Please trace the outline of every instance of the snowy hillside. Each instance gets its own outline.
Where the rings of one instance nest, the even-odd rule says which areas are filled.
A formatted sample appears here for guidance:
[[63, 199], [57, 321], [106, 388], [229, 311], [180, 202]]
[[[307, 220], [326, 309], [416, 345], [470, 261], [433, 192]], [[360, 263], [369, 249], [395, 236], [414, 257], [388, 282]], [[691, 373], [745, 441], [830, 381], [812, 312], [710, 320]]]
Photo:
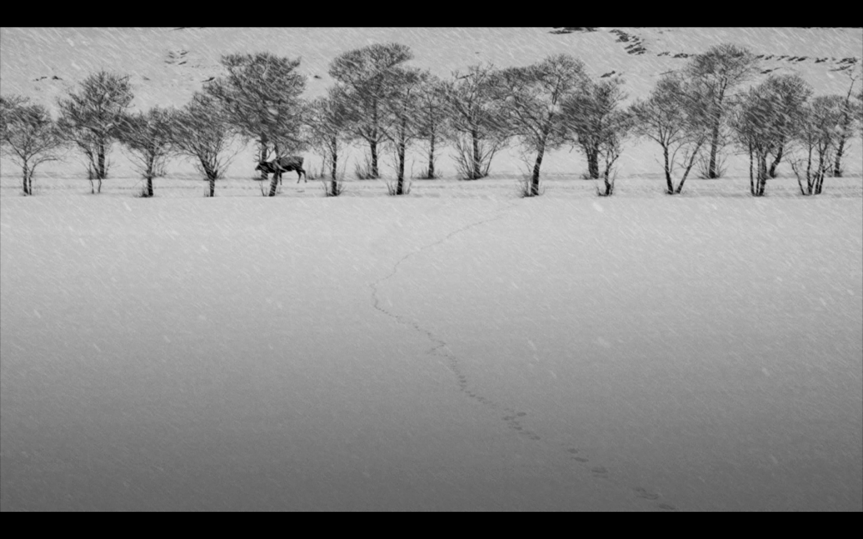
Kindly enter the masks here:
[[[722, 42], [743, 45], [762, 57], [763, 70], [772, 73], [800, 73], [817, 93], [843, 93], [848, 89], [843, 60], [862, 56], [863, 32], [859, 29], [827, 28], [606, 28], [592, 32], [554, 33], [551, 28], [155, 28], [140, 29], [0, 28], [0, 79], [3, 93], [19, 93], [54, 109], [56, 99], [93, 71], [107, 69], [131, 75], [136, 108], [184, 104], [207, 80], [222, 73], [219, 59], [223, 54], [267, 51], [273, 54], [302, 59], [300, 70], [307, 78], [307, 98], [322, 95], [333, 82], [328, 73], [329, 64], [338, 54], [373, 43], [396, 42], [409, 46], [415, 55], [410, 64], [444, 77], [473, 64], [490, 62], [499, 67], [528, 65], [556, 53], [568, 53], [582, 60], [593, 78], [612, 73], [623, 77], [630, 98], [645, 96], [663, 72], [684, 66], [689, 56]], [[621, 176], [656, 174], [655, 147], [632, 142], [621, 158]], [[579, 152], [564, 150], [552, 153], [544, 165], [544, 173], [578, 178], [586, 167]], [[517, 149], [509, 149], [494, 160], [492, 175], [508, 175], [524, 173]], [[849, 175], [863, 175], [863, 151], [858, 137], [851, 145], [847, 161]], [[248, 178], [255, 158], [246, 151], [229, 170], [229, 177]], [[42, 172], [48, 174], [81, 175], [81, 165], [72, 157], [67, 164], [48, 164]], [[116, 175], [130, 173], [123, 156], [116, 151]], [[170, 169], [178, 174], [193, 174], [188, 162], [176, 162]], [[730, 174], [741, 175], [746, 171], [740, 159], [732, 160]], [[441, 164], [445, 176], [456, 174], [450, 158], [444, 157]]]

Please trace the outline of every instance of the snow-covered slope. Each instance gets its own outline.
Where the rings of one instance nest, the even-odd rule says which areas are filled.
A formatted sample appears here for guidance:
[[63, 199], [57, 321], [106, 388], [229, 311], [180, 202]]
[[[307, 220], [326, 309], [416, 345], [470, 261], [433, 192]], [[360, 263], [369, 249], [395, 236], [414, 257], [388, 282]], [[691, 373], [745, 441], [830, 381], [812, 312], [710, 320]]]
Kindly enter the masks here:
[[[844, 28], [607, 28], [592, 32], [552, 33], [551, 28], [160, 28], [135, 29], [0, 28], [0, 80], [2, 93], [20, 93], [53, 108], [57, 98], [98, 68], [130, 74], [138, 108], [183, 104], [206, 80], [220, 74], [219, 58], [222, 54], [266, 51], [302, 60], [301, 71], [308, 77], [307, 97], [320, 96], [333, 81], [327, 73], [329, 64], [340, 53], [372, 43], [395, 41], [410, 46], [415, 56], [412, 64], [443, 76], [483, 61], [502, 67], [531, 64], [553, 53], [569, 53], [581, 59], [595, 78], [613, 71], [624, 78], [631, 98], [646, 95], [662, 72], [684, 66], [686, 57], [722, 42], [737, 43], [771, 59], [763, 61], [765, 72], [799, 72], [820, 94], [845, 92], [848, 82], [840, 68], [846, 58], [859, 58], [863, 49], [863, 30]], [[655, 172], [654, 148], [647, 144], [631, 144], [621, 163], [621, 174], [629, 176]], [[577, 178], [585, 169], [581, 155], [567, 150], [550, 154], [543, 167], [546, 174], [562, 174]], [[517, 150], [502, 153], [493, 164], [492, 174], [516, 174], [524, 171]], [[253, 160], [250, 152], [238, 158], [228, 175], [248, 178]], [[848, 156], [849, 172], [859, 175], [862, 168], [860, 144], [855, 141]], [[46, 164], [45, 172], [61, 170], [80, 175], [81, 166], [73, 161], [72, 168]], [[117, 174], [129, 173], [123, 155], [116, 155]], [[441, 159], [444, 175], [454, 175], [456, 170], [448, 158]], [[171, 170], [177, 173], [192, 173], [188, 163], [176, 163]], [[746, 169], [733, 161], [731, 174], [744, 174]], [[419, 171], [421, 156], [419, 152], [414, 156]]]
[[[842, 58], [861, 56], [863, 33], [858, 29], [744, 28], [602, 28], [597, 31], [554, 35], [549, 28], [236, 28], [137, 29], [3, 28], [0, 32], [0, 77], [3, 81], [3, 92], [22, 93], [49, 104], [67, 86], [100, 68], [130, 74], [139, 98], [138, 107], [183, 103], [208, 77], [220, 74], [219, 59], [222, 54], [266, 51], [302, 60], [301, 71], [308, 76], [308, 97], [319, 96], [332, 81], [327, 72], [329, 64], [340, 53], [376, 42], [398, 42], [409, 46], [415, 54], [412, 64], [444, 76], [478, 62], [490, 62], [502, 67], [530, 64], [554, 53], [569, 53], [583, 60], [594, 77], [612, 71], [623, 75], [633, 95], [644, 95], [661, 72], [682, 66], [687, 60], [673, 55], [699, 53], [718, 43], [729, 42], [748, 47], [757, 54], [807, 58], [801, 62], [774, 59], [765, 62], [765, 69], [798, 70], [819, 93], [840, 92], [846, 87], [840, 72], [831, 72]], [[637, 42], [646, 50], [643, 54], [631, 54], [626, 47]], [[818, 58], [830, 59], [816, 64]]]

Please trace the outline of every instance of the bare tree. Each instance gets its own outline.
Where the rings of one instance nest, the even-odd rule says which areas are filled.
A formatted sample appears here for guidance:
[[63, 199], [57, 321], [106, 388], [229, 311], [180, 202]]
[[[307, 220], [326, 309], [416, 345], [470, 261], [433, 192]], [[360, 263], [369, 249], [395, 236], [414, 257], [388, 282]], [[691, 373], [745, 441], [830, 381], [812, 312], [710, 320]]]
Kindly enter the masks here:
[[[242, 136], [256, 141], [261, 162], [267, 161], [272, 153], [277, 159], [286, 154], [299, 151], [305, 144], [301, 131], [304, 124], [304, 116], [307, 110], [301, 96], [305, 89], [305, 78], [297, 72], [300, 61], [275, 56], [269, 53], [235, 54], [223, 56], [221, 62], [228, 74], [211, 82], [205, 88], [206, 93], [219, 100], [226, 115], [227, 120]], [[276, 196], [279, 175], [274, 174], [270, 185], [269, 196]], [[267, 173], [262, 170], [262, 179], [267, 179]]]
[[145, 180], [146, 184], [142, 192], [142, 197], [152, 197], [154, 193], [153, 184], [153, 178], [165, 176], [165, 168], [168, 158], [173, 155], [175, 146], [172, 135], [172, 126], [175, 119], [175, 111], [155, 107], [145, 112], [141, 112], [127, 115], [119, 126], [118, 133], [118, 138], [130, 151], [130, 157], [133, 165]]
[[448, 103], [454, 131], [458, 166], [464, 179], [473, 180], [482, 178], [487, 176], [493, 156], [505, 146], [510, 137], [509, 133], [500, 122], [500, 105], [495, 88], [497, 81], [497, 71], [491, 64], [470, 66], [464, 74], [454, 72], [451, 80], [444, 84], [444, 94]]
[[859, 63], [857, 63], [857, 68], [845, 71], [850, 80], [847, 93], [844, 97], [842, 104], [842, 110], [841, 129], [838, 135], [837, 146], [835, 152], [835, 160], [832, 172], [834, 177], [842, 177], [843, 172], [842, 163], [846, 143], [853, 135], [853, 127], [855, 112], [855, 105], [853, 101], [853, 95], [854, 87], [863, 74]]
[[448, 139], [451, 135], [451, 120], [449, 116], [449, 110], [445, 98], [443, 81], [426, 71], [424, 75], [426, 80], [420, 91], [418, 98], [419, 102], [417, 111], [418, 115], [418, 131], [420, 136], [428, 141], [428, 164], [422, 176], [425, 179], [437, 179], [437, 173], [435, 168], [437, 156], [436, 151], [442, 142]]
[[840, 147], [846, 134], [847, 125], [846, 114], [847, 98], [839, 95], [819, 96], [803, 106], [798, 127], [792, 135], [798, 145], [789, 162], [797, 178], [802, 195], [819, 195], [822, 191], [824, 178], [829, 174], [834, 163], [834, 158]]
[[[636, 102], [631, 109], [635, 121], [634, 134], [654, 141], [660, 145], [663, 151], [663, 168], [665, 176], [667, 194], [680, 194], [686, 180], [702, 149], [708, 142], [710, 135], [710, 119], [705, 106], [706, 97], [704, 88], [696, 82], [687, 79], [678, 73], [672, 72], [662, 76], [646, 100]], [[679, 182], [674, 186], [674, 171], [679, 168], [683, 170]]]
[[[750, 193], [754, 196], [763, 196], [768, 176], [767, 163], [767, 157], [772, 147], [776, 144], [774, 135], [767, 129], [762, 128], [759, 120], [772, 116], [772, 102], [757, 88], [753, 88], [739, 98], [738, 106], [731, 120], [731, 125], [735, 133], [737, 142], [747, 153], [749, 160], [749, 167]], [[757, 173], [753, 172], [757, 167]]]
[[772, 151], [772, 160], [769, 167], [768, 174], [769, 178], [776, 178], [776, 171], [785, 153], [787, 144], [791, 139], [800, 119], [802, 107], [812, 94], [812, 89], [799, 74], [786, 74], [784, 75], [772, 75], [761, 84], [762, 91], [766, 93], [766, 98], [773, 100], [772, 113], [770, 121], [772, 126], [775, 130], [775, 147]]
[[235, 137], [235, 132], [227, 120], [227, 115], [220, 105], [219, 100], [207, 94], [197, 92], [181, 111], [177, 113], [171, 129], [173, 143], [179, 152], [193, 158], [198, 169], [205, 177], [209, 184], [208, 196], [213, 197], [215, 193], [215, 181], [223, 177], [225, 170], [238, 151], [230, 149]]
[[599, 82], [588, 81], [573, 95], [567, 98], [563, 104], [563, 111], [567, 128], [569, 141], [580, 148], [586, 156], [588, 164], [588, 178], [599, 179], [601, 175], [600, 162], [610, 156], [603, 155], [603, 148], [619, 155], [620, 142], [625, 135], [630, 123], [626, 121], [627, 115], [620, 110], [626, 96], [621, 87], [623, 82], [618, 78], [600, 80]]
[[[121, 122], [133, 99], [129, 77], [103, 71], [99, 71], [83, 80], [78, 92], [70, 92], [67, 98], [62, 98], [58, 100], [61, 113], [58, 124], [64, 135], [79, 148], [86, 158], [88, 167], [88, 178], [91, 182], [91, 193], [100, 193], [102, 182], [107, 177], [109, 166], [107, 156], [116, 137], [117, 126]], [[98, 180], [98, 189], [93, 189], [93, 179]]]
[[416, 68], [398, 67], [391, 70], [388, 75], [387, 85], [391, 88], [391, 92], [384, 104], [383, 109], [385, 120], [383, 131], [387, 141], [391, 144], [395, 154], [397, 178], [395, 184], [390, 187], [391, 194], [397, 195], [408, 194], [404, 182], [406, 154], [408, 147], [417, 139], [421, 137], [419, 114], [421, 92], [427, 83], [425, 73]]
[[64, 141], [45, 107], [37, 104], [30, 104], [28, 99], [17, 95], [6, 97], [0, 97], [0, 150], [22, 167], [23, 195], [33, 195], [32, 180], [37, 166], [45, 162], [58, 159], [57, 150], [61, 148]]
[[720, 177], [718, 162], [726, 138], [721, 131], [727, 112], [728, 98], [732, 96], [735, 89], [754, 75], [758, 65], [758, 59], [746, 48], [731, 44], [721, 44], [711, 48], [705, 52], [694, 56], [686, 68], [686, 73], [701, 83], [705, 90], [707, 112], [710, 122], [709, 159], [707, 169], [707, 178], [712, 179]]
[[587, 82], [582, 62], [567, 54], [551, 56], [536, 64], [525, 67], [504, 69], [498, 75], [495, 87], [495, 96], [500, 102], [501, 120], [507, 124], [509, 132], [520, 140], [523, 146], [536, 154], [528, 185], [525, 191], [525, 196], [536, 196], [540, 194], [539, 186], [541, 165], [546, 151], [561, 146], [566, 140], [566, 133], [563, 110], [564, 101]]
[[394, 68], [413, 58], [413, 54], [407, 46], [395, 43], [372, 45], [344, 53], [336, 58], [330, 65], [329, 74], [337, 81], [346, 99], [346, 103], [352, 110], [351, 116], [355, 119], [351, 124], [351, 130], [354, 136], [368, 143], [370, 155], [368, 170], [364, 171], [360, 179], [379, 179], [378, 147], [386, 138], [385, 130], [382, 128], [383, 114], [382, 108], [392, 91], [388, 83], [392, 80], [388, 75]]
[[598, 150], [599, 160], [602, 166], [601, 171], [601, 175], [603, 182], [602, 190], [597, 186], [597, 194], [600, 196], [611, 196], [614, 192], [616, 176], [615, 165], [622, 152], [622, 143], [632, 125], [632, 117], [628, 112], [620, 111], [615, 111], [611, 116], [611, 123], [613, 126], [609, 131], [607, 136], [601, 141]]
[[330, 180], [329, 185], [325, 187], [325, 195], [330, 196], [339, 196], [343, 189], [338, 177], [339, 158], [342, 153], [343, 147], [348, 137], [348, 127], [351, 120], [350, 115], [342, 90], [338, 87], [331, 87], [326, 97], [319, 98], [312, 103], [309, 118], [312, 144], [324, 155], [326, 165], [330, 170]]
[[733, 115], [731, 123], [739, 145], [747, 152], [749, 159], [750, 193], [754, 196], [763, 196], [769, 175], [768, 160], [780, 153], [793, 138], [804, 118], [805, 103], [812, 91], [802, 79], [782, 79], [778, 76], [772, 77], [741, 95]]

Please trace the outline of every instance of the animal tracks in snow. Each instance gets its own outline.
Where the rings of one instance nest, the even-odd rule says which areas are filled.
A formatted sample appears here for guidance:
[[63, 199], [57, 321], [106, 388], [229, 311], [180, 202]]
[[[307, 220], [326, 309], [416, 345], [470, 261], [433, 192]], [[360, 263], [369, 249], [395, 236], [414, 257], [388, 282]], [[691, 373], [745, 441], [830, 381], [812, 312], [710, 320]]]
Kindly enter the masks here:
[[656, 500], [660, 498], [659, 494], [649, 491], [642, 487], [635, 487], [633, 490], [636, 494], [637, 497], [649, 500]]
[[517, 412], [508, 408], [507, 409], [506, 409], [510, 414], [501, 418], [506, 422], [507, 427], [517, 432], [521, 435], [530, 440], [537, 441], [541, 440], [541, 437], [533, 431], [524, 427], [521, 423], [521, 419], [528, 415], [524, 412]]
[[[382, 306], [378, 293], [381, 284], [396, 275], [402, 263], [416, 255], [443, 243], [455, 235], [488, 222], [503, 218], [502, 211], [515, 205], [511, 204], [496, 211], [494, 216], [466, 225], [449, 233], [443, 238], [424, 246], [405, 255], [395, 263], [391, 272], [387, 275], [369, 285], [372, 290], [372, 306], [377, 310], [403, 324], [411, 327], [424, 335], [436, 345], [426, 352], [444, 359], [448, 367], [454, 374], [460, 391], [470, 398], [482, 404], [495, 409], [502, 408], [499, 404], [482, 395], [472, 387], [466, 375], [462, 370], [461, 365], [457, 357], [448, 351], [446, 342], [430, 331], [422, 327], [415, 321], [392, 311]], [[537, 436], [534, 432], [529, 434]]]
[[[623, 486], [621, 482], [613, 480], [611, 475], [609, 469], [604, 466], [588, 466], [590, 459], [582, 455], [579, 449], [571, 447], [566, 450], [571, 460], [589, 469], [593, 478], [610, 481]], [[659, 493], [640, 486], [637, 486], [630, 489], [637, 498], [649, 501], [658, 501], [663, 498]], [[673, 505], [665, 502], [661, 502], [654, 505], [657, 509], [665, 511], [675, 511], [678, 509]]]
[[[443, 238], [428, 244], [405, 255], [396, 261], [389, 273], [369, 285], [371, 291], [372, 307], [394, 320], [423, 334], [434, 344], [426, 353], [441, 358], [453, 375], [459, 390], [467, 397], [493, 410], [506, 413], [501, 418], [507, 428], [517, 435], [532, 442], [542, 441], [542, 437], [524, 424], [528, 417], [526, 412], [507, 407], [480, 393], [462, 368], [462, 361], [450, 351], [446, 342], [436, 334], [420, 325], [417, 321], [393, 311], [391, 302], [385, 308], [378, 294], [383, 283], [395, 276], [404, 262], [413, 257], [445, 242], [452, 237], [460, 233], [503, 217], [502, 211], [515, 205], [512, 204], [496, 211], [494, 216], [469, 224], [449, 233]], [[624, 486], [620, 481], [614, 481], [608, 469], [599, 465], [590, 465], [590, 459], [580, 453], [579, 448], [566, 448], [569, 459], [577, 465], [589, 470], [593, 478], [612, 482]], [[629, 487], [634, 496], [645, 501], [655, 502], [661, 499], [660, 494], [639, 486]], [[664, 502], [654, 505], [658, 510], [675, 511], [677, 507]]]

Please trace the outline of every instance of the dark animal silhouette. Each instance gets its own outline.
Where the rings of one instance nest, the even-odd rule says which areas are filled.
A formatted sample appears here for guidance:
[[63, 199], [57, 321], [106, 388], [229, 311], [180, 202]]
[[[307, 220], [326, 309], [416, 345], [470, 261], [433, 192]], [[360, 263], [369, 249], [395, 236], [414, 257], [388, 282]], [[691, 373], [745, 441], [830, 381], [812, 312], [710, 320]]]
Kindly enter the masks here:
[[265, 162], [260, 162], [255, 169], [257, 171], [263, 171], [268, 174], [275, 174], [280, 182], [282, 173], [290, 171], [296, 171], [298, 175], [298, 184], [302, 178], [307, 182], [307, 175], [302, 165], [304, 160], [303, 156], [285, 156], [276, 160]]

